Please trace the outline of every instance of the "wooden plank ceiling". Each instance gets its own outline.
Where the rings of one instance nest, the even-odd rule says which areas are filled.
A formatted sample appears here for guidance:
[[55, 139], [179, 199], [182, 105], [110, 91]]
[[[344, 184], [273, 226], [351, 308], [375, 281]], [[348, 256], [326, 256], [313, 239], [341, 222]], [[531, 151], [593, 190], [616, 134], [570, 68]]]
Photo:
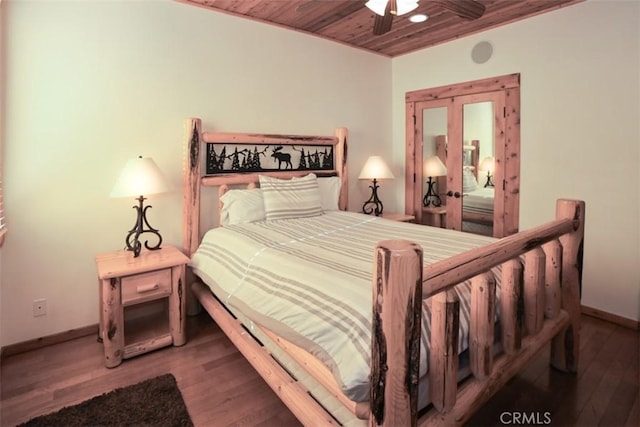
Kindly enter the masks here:
[[[420, 0], [417, 10], [402, 16], [394, 16], [391, 31], [381, 35], [373, 35], [373, 29], [375, 14], [365, 6], [366, 0], [176, 0], [180, 2], [203, 7], [214, 11], [226, 13], [315, 35], [390, 57], [393, 57], [453, 40], [485, 30], [578, 3], [585, 0], [475, 0], [485, 5], [485, 12], [482, 17], [474, 20], [466, 20], [443, 8], [437, 1]], [[427, 14], [428, 18], [426, 22], [416, 23], [409, 22], [409, 17], [417, 13]], [[466, 3], [472, 0], [453, 0]]]

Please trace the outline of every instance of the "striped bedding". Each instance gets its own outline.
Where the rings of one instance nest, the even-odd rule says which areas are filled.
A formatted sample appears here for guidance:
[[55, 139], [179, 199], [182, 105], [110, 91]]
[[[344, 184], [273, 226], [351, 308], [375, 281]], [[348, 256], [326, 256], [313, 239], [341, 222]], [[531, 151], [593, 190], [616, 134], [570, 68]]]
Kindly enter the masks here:
[[473, 191], [464, 194], [463, 201], [463, 213], [468, 213], [492, 216], [494, 208], [494, 188], [479, 188]]
[[[222, 302], [241, 312], [254, 322], [271, 330], [310, 352], [326, 364], [347, 396], [357, 402], [367, 401], [369, 393], [370, 325], [372, 298], [373, 251], [377, 242], [386, 239], [408, 239], [423, 246], [425, 265], [488, 243], [495, 239], [455, 231], [400, 222], [350, 212], [329, 212], [315, 217], [256, 222], [229, 226], [208, 231], [190, 263], [196, 274], [213, 289]], [[456, 287], [461, 303], [460, 352], [468, 348], [468, 330], [470, 285], [466, 283]], [[426, 376], [430, 320], [429, 300], [423, 304], [420, 376]]]

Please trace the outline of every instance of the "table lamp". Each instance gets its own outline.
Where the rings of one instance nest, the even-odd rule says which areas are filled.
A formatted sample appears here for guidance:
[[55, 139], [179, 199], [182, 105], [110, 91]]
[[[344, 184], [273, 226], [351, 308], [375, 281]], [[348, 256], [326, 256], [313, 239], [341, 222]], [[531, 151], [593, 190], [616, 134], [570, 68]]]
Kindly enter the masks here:
[[438, 207], [442, 205], [441, 200], [435, 188], [436, 181], [435, 183], [434, 177], [445, 176], [447, 175], [447, 169], [438, 156], [431, 156], [425, 160], [423, 167], [423, 172], [424, 176], [428, 176], [428, 182], [427, 180], [428, 188], [423, 200], [423, 206], [427, 207], [431, 206]]
[[368, 214], [374, 213], [377, 217], [383, 213], [383, 205], [377, 194], [377, 190], [379, 187], [376, 181], [383, 179], [391, 179], [395, 178], [393, 174], [381, 156], [370, 156], [367, 160], [358, 178], [359, 179], [368, 179], [372, 180], [372, 185], [368, 186], [372, 191], [370, 198], [363, 204], [362, 211], [363, 213]]
[[126, 237], [126, 250], [133, 251], [135, 257], [139, 257], [142, 247], [139, 237], [145, 233], [150, 233], [156, 236], [159, 242], [154, 246], [150, 246], [148, 240], [145, 240], [144, 245], [147, 250], [155, 250], [159, 249], [162, 242], [162, 238], [158, 230], [151, 227], [146, 217], [146, 212], [150, 205], [144, 207], [144, 201], [148, 195], [163, 193], [170, 191], [171, 189], [164, 176], [154, 161], [150, 158], [140, 157], [128, 160], [117, 181], [109, 197], [135, 197], [139, 204], [132, 207], [137, 210], [137, 218], [133, 227], [128, 233]]
[[479, 166], [479, 170], [487, 170], [487, 179], [484, 187], [494, 187], [494, 183], [492, 181], [492, 175], [495, 170], [495, 161], [494, 157], [485, 157], [481, 162]]

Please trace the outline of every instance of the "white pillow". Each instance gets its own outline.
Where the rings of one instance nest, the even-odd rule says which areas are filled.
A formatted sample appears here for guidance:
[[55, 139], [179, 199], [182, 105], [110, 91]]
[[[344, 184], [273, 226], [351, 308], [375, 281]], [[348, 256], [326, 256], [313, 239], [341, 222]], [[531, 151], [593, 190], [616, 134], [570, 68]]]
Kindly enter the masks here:
[[338, 177], [323, 177], [321, 178], [317, 178], [321, 199], [321, 204], [323, 211], [335, 211], [339, 210], [339, 201], [341, 185], [341, 179]]
[[475, 176], [472, 170], [468, 168], [463, 168], [463, 193], [468, 193], [477, 190], [479, 187]]
[[[318, 177], [316, 176], [320, 192], [321, 200], [321, 205], [324, 212], [331, 211], [335, 211], [339, 210], [339, 200], [342, 181], [339, 177]], [[302, 179], [299, 177], [292, 177], [293, 180]], [[312, 173], [306, 176], [312, 175], [316, 175]]]
[[265, 211], [267, 220], [305, 217], [317, 216], [323, 213], [322, 209], [320, 191], [315, 174], [310, 174], [306, 176], [298, 179], [285, 180], [259, 175], [260, 187], [264, 201]]
[[258, 221], [266, 219], [265, 208], [261, 189], [258, 188], [254, 189], [235, 189], [227, 191], [220, 199], [223, 203], [220, 220], [222, 225], [238, 224]]

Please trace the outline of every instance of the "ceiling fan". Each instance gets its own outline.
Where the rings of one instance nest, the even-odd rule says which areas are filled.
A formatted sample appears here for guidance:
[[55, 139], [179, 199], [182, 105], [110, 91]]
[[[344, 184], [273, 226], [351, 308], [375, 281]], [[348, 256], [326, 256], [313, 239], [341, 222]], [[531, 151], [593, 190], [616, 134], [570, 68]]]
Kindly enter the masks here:
[[[418, 0], [369, 0], [365, 5], [376, 14], [374, 23], [373, 32], [374, 35], [381, 35], [387, 33], [391, 28], [394, 16], [399, 16], [412, 11], [418, 7]], [[485, 5], [474, 0], [428, 0], [466, 20], [471, 20], [479, 18], [485, 13]]]

